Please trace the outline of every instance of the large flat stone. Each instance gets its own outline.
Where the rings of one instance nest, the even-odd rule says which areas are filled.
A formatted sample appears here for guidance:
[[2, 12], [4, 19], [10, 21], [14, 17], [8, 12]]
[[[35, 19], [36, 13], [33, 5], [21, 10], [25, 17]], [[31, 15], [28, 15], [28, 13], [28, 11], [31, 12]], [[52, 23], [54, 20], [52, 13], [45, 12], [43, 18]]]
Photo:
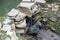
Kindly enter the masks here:
[[40, 3], [46, 3], [46, 1], [44, 0], [34, 0], [35, 2]]
[[19, 12], [19, 10], [13, 8], [7, 15], [10, 16], [16, 16]]
[[30, 8], [36, 3], [30, 2], [20, 2], [22, 3], [18, 4], [18, 6], [23, 7], [28, 9], [32, 9]]
[[27, 14], [25, 15], [31, 17], [32, 15], [32, 11], [26, 8], [22, 7], [17, 7], [18, 10], [21, 10], [19, 11], [25, 14]]
[[44, 40], [60, 40], [60, 36], [57, 34], [49, 30], [40, 30], [39, 33], [40, 31], [40, 36], [42, 39], [42, 40], [46, 39]]
[[19, 12], [19, 13], [15, 18], [16, 21], [19, 21], [25, 18], [26, 16], [27, 15], [21, 12]]

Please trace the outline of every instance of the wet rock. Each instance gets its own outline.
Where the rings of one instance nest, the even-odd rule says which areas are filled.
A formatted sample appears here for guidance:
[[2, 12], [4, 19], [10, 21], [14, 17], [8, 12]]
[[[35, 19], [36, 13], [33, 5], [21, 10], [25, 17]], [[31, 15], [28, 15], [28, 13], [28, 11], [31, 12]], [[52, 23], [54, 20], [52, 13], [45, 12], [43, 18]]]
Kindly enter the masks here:
[[58, 21], [57, 20], [57, 17], [55, 16], [51, 16], [49, 19], [54, 22]]
[[50, 28], [54, 31], [57, 30], [53, 27]]
[[42, 39], [51, 40], [56, 40], [54, 39], [60, 40], [60, 36], [57, 34], [56, 34], [49, 30], [40, 30], [40, 34], [42, 38]]
[[43, 24], [39, 21], [37, 21], [35, 25], [37, 25], [42, 26]]
[[33, 26], [30, 28], [30, 32], [33, 33], [37, 33], [39, 31], [39, 27], [37, 26]]
[[35, 23], [35, 21], [30, 17], [26, 17], [26, 22], [28, 27], [30, 27], [34, 25]]
[[44, 28], [44, 24], [42, 22], [38, 21], [33, 25], [36, 26], [40, 29], [43, 29]]

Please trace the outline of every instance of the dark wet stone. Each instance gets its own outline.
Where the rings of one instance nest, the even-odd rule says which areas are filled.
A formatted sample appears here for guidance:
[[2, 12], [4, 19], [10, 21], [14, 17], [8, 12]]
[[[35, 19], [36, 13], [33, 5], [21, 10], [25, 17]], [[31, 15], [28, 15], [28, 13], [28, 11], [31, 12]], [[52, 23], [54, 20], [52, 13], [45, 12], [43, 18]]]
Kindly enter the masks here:
[[28, 27], [30, 27], [34, 25], [35, 23], [35, 21], [30, 17], [26, 17], [26, 22]]
[[38, 21], [33, 25], [39, 27], [39, 29], [43, 29], [43, 23], [42, 23], [39, 21]]

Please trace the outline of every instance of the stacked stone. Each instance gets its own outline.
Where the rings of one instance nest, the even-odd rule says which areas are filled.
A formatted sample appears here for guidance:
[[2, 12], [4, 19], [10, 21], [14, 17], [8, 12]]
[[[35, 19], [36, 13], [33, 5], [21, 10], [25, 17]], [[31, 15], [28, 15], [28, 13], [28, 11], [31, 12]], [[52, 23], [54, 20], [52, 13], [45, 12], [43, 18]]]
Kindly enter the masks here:
[[[15, 40], [17, 40], [16, 34], [14, 33], [17, 32], [15, 33], [25, 34], [26, 33], [27, 27], [26, 19], [27, 15], [29, 17], [31, 17], [36, 14], [40, 12], [41, 8], [40, 7], [40, 3], [45, 3], [45, 1], [41, 0], [22, 0], [22, 2], [21, 3], [17, 5], [17, 7], [12, 9], [7, 15], [6, 19], [3, 21], [2, 26], [2, 30], [7, 31], [7, 33], [5, 34], [12, 36], [12, 39], [13, 38], [16, 38]], [[15, 37], [13, 37], [13, 35], [15, 35]]]
[[[41, 8], [40, 9], [40, 4], [38, 3], [45, 3], [45, 1], [41, 2], [43, 1], [39, 0], [41, 1], [37, 0], [22, 0], [22, 2], [21, 3], [17, 5], [17, 7], [12, 9], [7, 15], [7, 17], [3, 23], [3, 28], [4, 30], [4, 26], [8, 25], [12, 26], [11, 27], [10, 31], [12, 28], [12, 30], [16, 30], [17, 33], [24, 33], [26, 29], [27, 25], [25, 17], [27, 16], [30, 17], [33, 15], [34, 15], [39, 12], [40, 12]], [[8, 29], [8, 28], [7, 27], [7, 29]], [[6, 29], [5, 28], [5, 30], [6, 30]]]
[[5, 31], [7, 33], [5, 34], [11, 36], [11, 40], [18, 40], [18, 36], [17, 38], [16, 33], [23, 34], [25, 34], [27, 29], [26, 17], [29, 16], [27, 17], [31, 17], [36, 14], [40, 12], [41, 8], [40, 7], [40, 3], [45, 3], [45, 1], [43, 0], [22, 0], [22, 2], [21, 3], [17, 5], [17, 7], [12, 9], [7, 15], [5, 20], [3, 22], [1, 26], [0, 24], [1, 29]]

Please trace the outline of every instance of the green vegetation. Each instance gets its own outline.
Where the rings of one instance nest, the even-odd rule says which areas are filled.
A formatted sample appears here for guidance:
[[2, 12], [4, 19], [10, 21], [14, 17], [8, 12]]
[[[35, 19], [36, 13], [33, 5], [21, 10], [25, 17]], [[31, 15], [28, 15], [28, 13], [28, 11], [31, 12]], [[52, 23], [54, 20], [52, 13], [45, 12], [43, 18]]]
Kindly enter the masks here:
[[5, 18], [0, 18], [0, 22], [3, 22]]
[[0, 40], [4, 40], [8, 37], [11, 38], [8, 34], [7, 36], [5, 32], [6, 31], [0, 30]]

